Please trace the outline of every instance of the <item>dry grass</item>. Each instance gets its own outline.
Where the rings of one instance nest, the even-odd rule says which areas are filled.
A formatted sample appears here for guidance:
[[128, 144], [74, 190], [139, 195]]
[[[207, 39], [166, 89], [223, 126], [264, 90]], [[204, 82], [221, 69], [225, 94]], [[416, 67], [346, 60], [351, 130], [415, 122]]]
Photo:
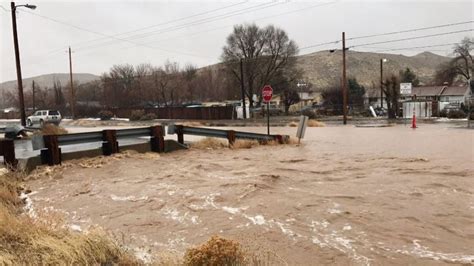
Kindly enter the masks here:
[[72, 232], [62, 223], [63, 219], [56, 214], [37, 212], [37, 216], [31, 217], [23, 212], [24, 201], [19, 197], [24, 190], [21, 186], [22, 173], [16, 173], [6, 172], [2, 170], [0, 176], [0, 265], [38, 265], [63, 264], [70, 265], [74, 264], [81, 265], [115, 264], [138, 265], [137, 260], [113, 242], [102, 232], [96, 229], [86, 233], [78, 233]]
[[[325, 123], [312, 119], [309, 119], [307, 123], [307, 126], [310, 127], [325, 127]], [[296, 127], [298, 126], [298, 122], [293, 121], [288, 124], [289, 127]]]
[[184, 265], [196, 266], [199, 265], [217, 266], [224, 265], [244, 265], [245, 259], [244, 253], [241, 246], [238, 242], [232, 240], [228, 240], [218, 236], [214, 236], [205, 243], [197, 247], [192, 248], [188, 249], [184, 257]]
[[228, 147], [227, 142], [219, 139], [213, 138], [204, 138], [204, 139], [191, 143], [191, 148], [198, 149], [205, 149], [210, 150], [219, 149], [223, 148]]
[[308, 120], [307, 126], [310, 127], [325, 127], [325, 124], [322, 122], [312, 119]]
[[254, 140], [236, 140], [231, 146], [232, 149], [248, 149], [259, 146], [260, 144], [258, 141]]
[[190, 122], [185, 122], [181, 125], [192, 127], [199, 127], [206, 126], [206, 124], [198, 121], [188, 121]]
[[67, 134], [68, 132], [65, 128], [51, 124], [48, 123], [44, 125], [40, 131], [36, 131], [35, 134], [40, 135], [60, 135]]
[[294, 121], [291, 122], [287, 125], [290, 127], [297, 127], [298, 125], [298, 123]]

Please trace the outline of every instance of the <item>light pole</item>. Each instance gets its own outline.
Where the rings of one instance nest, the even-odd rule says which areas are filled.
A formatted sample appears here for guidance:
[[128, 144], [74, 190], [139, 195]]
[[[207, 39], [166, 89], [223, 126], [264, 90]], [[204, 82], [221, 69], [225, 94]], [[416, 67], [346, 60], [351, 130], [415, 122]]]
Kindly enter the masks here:
[[383, 63], [388, 61], [387, 59], [383, 58], [381, 59], [380, 60], [380, 93], [381, 109], [383, 109]]
[[[346, 47], [345, 42], [345, 32], [342, 32], [342, 81], [341, 81], [343, 104], [343, 124], [346, 125], [347, 123], [347, 114], [348, 96], [347, 88], [346, 67], [346, 51], [349, 50], [349, 47]], [[328, 52], [333, 53], [337, 50], [336, 49], [332, 49]]]
[[11, 2], [12, 21], [13, 33], [14, 44], [15, 52], [16, 66], [17, 76], [17, 80], [19, 96], [20, 111], [21, 119], [21, 125], [26, 127], [26, 117], [24, 100], [22, 80], [19, 49], [17, 32], [16, 15], [16, 8], [21, 7], [25, 7], [30, 9], [34, 9], [37, 7], [34, 5], [28, 5], [30, 4], [22, 5], [15, 5], [15, 2]]

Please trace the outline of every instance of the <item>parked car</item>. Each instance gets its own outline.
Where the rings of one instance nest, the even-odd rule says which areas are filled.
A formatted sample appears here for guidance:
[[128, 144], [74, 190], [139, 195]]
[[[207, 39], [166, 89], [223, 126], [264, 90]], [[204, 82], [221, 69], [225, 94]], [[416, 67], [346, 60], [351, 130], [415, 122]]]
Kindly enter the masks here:
[[32, 115], [28, 117], [26, 122], [28, 127], [29, 126], [33, 126], [36, 124], [40, 125], [41, 127], [46, 123], [51, 123], [57, 125], [61, 122], [62, 118], [62, 117], [59, 111], [55, 110], [38, 110]]

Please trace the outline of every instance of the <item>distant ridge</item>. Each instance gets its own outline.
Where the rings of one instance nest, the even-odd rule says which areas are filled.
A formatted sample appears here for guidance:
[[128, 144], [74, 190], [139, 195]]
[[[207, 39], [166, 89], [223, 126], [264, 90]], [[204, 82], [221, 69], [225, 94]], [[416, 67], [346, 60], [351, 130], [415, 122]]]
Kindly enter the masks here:
[[[449, 57], [442, 56], [429, 52], [423, 52], [413, 56], [353, 51], [347, 51], [347, 76], [356, 78], [362, 84], [366, 86], [376, 85], [380, 84], [380, 59], [385, 57], [388, 61], [383, 64], [384, 78], [392, 73], [397, 74], [399, 70], [402, 70], [408, 67], [417, 75], [422, 83], [429, 83], [433, 78], [437, 67], [441, 64], [450, 60]], [[338, 82], [341, 76], [342, 55], [340, 50], [332, 54], [327, 51], [320, 51], [312, 54], [298, 56], [297, 60], [298, 64], [304, 71], [305, 76], [314, 84], [316, 89], [325, 87]]]
[[[52, 87], [55, 80], [59, 81], [63, 86], [68, 86], [70, 80], [69, 73], [53, 73], [51, 74], [47, 74], [23, 79], [23, 85], [25, 89], [31, 88], [32, 83], [33, 79], [39, 86], [44, 87]], [[87, 73], [74, 73], [73, 76], [74, 81], [80, 83], [86, 83], [92, 81], [97, 80], [101, 77], [91, 74]], [[8, 90], [15, 89], [17, 85], [17, 81], [15, 80], [0, 83], [0, 90], [4, 90], [4, 89]]]

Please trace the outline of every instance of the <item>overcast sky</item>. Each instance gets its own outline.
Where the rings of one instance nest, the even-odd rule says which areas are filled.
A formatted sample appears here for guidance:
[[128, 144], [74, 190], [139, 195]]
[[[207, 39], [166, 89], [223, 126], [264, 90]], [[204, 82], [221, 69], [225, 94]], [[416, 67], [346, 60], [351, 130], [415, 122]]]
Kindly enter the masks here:
[[[200, 67], [218, 62], [227, 36], [231, 33], [233, 24], [252, 23], [262, 26], [272, 24], [284, 29], [300, 48], [316, 44], [335, 41], [341, 38], [341, 32], [345, 30], [347, 38], [471, 21], [473, 20], [473, 1], [448, 0], [442, 1], [343, 1], [331, 0], [309, 1], [189, 1], [25, 1], [16, 4], [37, 4], [37, 9], [18, 8], [17, 19], [23, 78], [50, 73], [65, 73], [69, 71], [67, 47], [72, 46], [74, 72], [101, 74], [115, 64], [132, 64], [149, 63], [161, 66], [166, 60], [175, 61], [182, 65], [190, 63]], [[474, 36], [472, 31], [426, 38], [356, 47], [352, 50], [367, 51], [383, 51], [402, 48], [410, 49], [388, 51], [392, 53], [411, 55], [427, 50], [442, 55], [449, 55], [453, 43], [459, 42], [465, 36]], [[1, 41], [0, 82], [16, 79], [10, 7], [10, 2], [0, 1], [0, 35]], [[347, 41], [347, 46], [473, 29], [473, 23], [464, 24], [399, 34], [352, 40]], [[330, 44], [300, 50], [300, 54], [340, 47], [340, 44]], [[412, 48], [431, 45], [445, 45], [436, 47]]]

